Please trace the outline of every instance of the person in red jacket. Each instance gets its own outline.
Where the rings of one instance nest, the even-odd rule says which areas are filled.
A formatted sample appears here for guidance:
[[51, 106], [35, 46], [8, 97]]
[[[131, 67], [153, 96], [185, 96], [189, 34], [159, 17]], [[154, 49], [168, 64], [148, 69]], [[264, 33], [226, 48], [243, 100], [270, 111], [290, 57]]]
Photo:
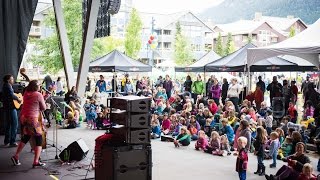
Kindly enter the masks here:
[[257, 86], [255, 92], [252, 94], [254, 94], [254, 98], [257, 110], [260, 110], [261, 106], [261, 104], [264, 100], [264, 96], [263, 91], [262, 91], [260, 86]]
[[218, 110], [218, 107], [214, 100], [213, 99], [209, 99], [208, 101], [208, 105], [209, 109], [213, 116]]

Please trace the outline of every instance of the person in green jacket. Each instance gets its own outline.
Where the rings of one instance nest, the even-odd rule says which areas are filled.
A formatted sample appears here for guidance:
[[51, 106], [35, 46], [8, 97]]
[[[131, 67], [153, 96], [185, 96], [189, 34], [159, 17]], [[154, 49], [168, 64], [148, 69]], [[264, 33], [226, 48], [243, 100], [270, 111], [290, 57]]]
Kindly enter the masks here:
[[199, 95], [203, 95], [205, 91], [205, 86], [202, 80], [200, 74], [199, 76], [198, 74], [197, 79], [194, 83], [193, 81], [192, 88], [193, 96], [194, 102], [196, 102], [198, 94]]
[[188, 127], [183, 126], [180, 130], [180, 134], [178, 135], [174, 141], [174, 143], [175, 147], [179, 147], [181, 143], [182, 146], [187, 146], [189, 145], [191, 141], [191, 137], [190, 133], [187, 128]]

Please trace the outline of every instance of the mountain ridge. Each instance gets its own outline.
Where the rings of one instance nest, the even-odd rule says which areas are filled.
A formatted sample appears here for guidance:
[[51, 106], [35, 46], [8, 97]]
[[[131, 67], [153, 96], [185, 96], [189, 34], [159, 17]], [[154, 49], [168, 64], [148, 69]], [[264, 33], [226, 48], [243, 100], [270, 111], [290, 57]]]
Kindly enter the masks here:
[[269, 16], [286, 17], [289, 15], [299, 18], [307, 24], [311, 24], [320, 18], [320, 0], [265, 0], [226, 0], [216, 6], [210, 7], [198, 15], [203, 19], [208, 19], [210, 18], [212, 22], [217, 24], [230, 23], [242, 19], [253, 19], [256, 12], [261, 12], [263, 16]]

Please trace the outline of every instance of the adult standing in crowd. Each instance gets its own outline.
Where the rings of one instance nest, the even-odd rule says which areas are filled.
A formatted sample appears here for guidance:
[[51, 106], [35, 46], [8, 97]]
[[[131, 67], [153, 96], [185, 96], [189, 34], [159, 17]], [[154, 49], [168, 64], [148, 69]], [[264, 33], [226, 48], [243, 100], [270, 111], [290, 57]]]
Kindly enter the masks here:
[[282, 95], [282, 86], [277, 80], [277, 76], [273, 76], [273, 81], [267, 86], [267, 90], [270, 91], [270, 104], [272, 107], [272, 102], [274, 97], [281, 97]]
[[320, 100], [320, 95], [315, 89], [314, 83], [310, 82], [309, 84], [308, 82], [308, 88], [307, 86], [306, 92], [307, 92], [305, 96], [305, 101], [304, 106], [305, 106], [307, 101], [311, 101], [313, 106], [315, 106], [315, 107], [319, 104]]
[[284, 98], [285, 102], [285, 112], [287, 113], [289, 106], [289, 102], [291, 102], [292, 94], [291, 90], [291, 86], [289, 86], [289, 84], [287, 80], [283, 80], [282, 94]]
[[100, 79], [97, 81], [96, 85], [99, 89], [99, 92], [103, 93], [101, 92], [106, 92], [106, 83], [104, 79], [104, 76], [102, 75], [100, 75]]
[[227, 96], [233, 104], [235, 108], [236, 112], [240, 113], [238, 104], [239, 102], [239, 95], [241, 91], [242, 87], [238, 84], [238, 82], [236, 78], [234, 78], [231, 80], [231, 84], [228, 90], [227, 95]]
[[229, 86], [228, 82], [226, 78], [223, 79], [222, 91], [221, 98], [223, 105], [225, 104], [225, 101], [227, 97], [227, 94]]
[[61, 82], [61, 77], [58, 77], [56, 84], [57, 88], [56, 91], [56, 95], [61, 96], [64, 94], [64, 86], [62, 80]]
[[163, 83], [163, 88], [165, 89], [168, 99], [171, 97], [171, 92], [173, 88], [173, 84], [169, 75], [166, 75], [166, 78], [164, 82]]
[[220, 104], [221, 88], [217, 79], [215, 77], [213, 80], [213, 83], [210, 90], [211, 96], [212, 98], [215, 102], [218, 107]]
[[292, 98], [294, 103], [298, 102], [297, 101], [298, 95], [298, 89], [296, 85], [296, 81], [291, 81], [291, 90], [293, 97], [294, 98]]
[[193, 81], [192, 87], [192, 91], [193, 93], [192, 95], [195, 103], [197, 101], [198, 95], [202, 95], [201, 96], [203, 95], [205, 90], [204, 83], [203, 84], [200, 74], [199, 76], [198, 74], [197, 79], [194, 83]]
[[20, 165], [19, 156], [26, 143], [30, 140], [32, 136], [35, 140], [36, 145], [34, 149], [34, 154], [33, 167], [44, 166], [45, 164], [39, 161], [40, 156], [42, 148], [42, 140], [43, 142], [42, 136], [43, 132], [42, 119], [42, 115], [41, 111], [43, 111], [47, 108], [42, 94], [37, 91], [41, 90], [37, 80], [32, 80], [29, 84], [26, 89], [23, 100], [24, 100], [24, 106], [22, 106], [20, 122], [21, 120], [22, 137], [15, 154], [11, 159], [14, 165]]
[[260, 86], [261, 91], [264, 93], [265, 93], [266, 87], [264, 81], [262, 81], [262, 77], [260, 75], [258, 78], [258, 83], [257, 81], [256, 86]]
[[184, 83], [184, 91], [190, 92], [191, 94], [191, 91], [192, 81], [190, 76], [189, 74], [186, 78], [186, 81]]
[[97, 87], [95, 87], [95, 91], [92, 95], [92, 99], [94, 99], [99, 106], [101, 103], [102, 96], [100, 92], [99, 93], [99, 88]]
[[7, 146], [17, 146], [16, 139], [17, 130], [18, 126], [18, 117], [16, 108], [14, 107], [13, 100], [17, 100], [20, 104], [21, 100], [14, 93], [12, 86], [14, 82], [14, 79], [12, 75], [5, 75], [3, 79], [2, 96], [3, 107], [4, 111], [5, 127], [5, 132], [4, 145]]
[[53, 85], [53, 81], [51, 77], [48, 75], [46, 75], [42, 83], [43, 84], [45, 84], [45, 87], [48, 91], [50, 87], [51, 86]]
[[310, 77], [311, 76], [307, 75], [306, 80], [302, 83], [301, 87], [301, 91], [303, 95], [304, 98], [306, 95], [306, 93], [308, 89], [308, 85], [310, 82]]
[[112, 96], [113, 97], [114, 97], [118, 90], [117, 75], [113, 75], [113, 77], [111, 81], [112, 93], [113, 91]]
[[212, 75], [211, 75], [206, 84], [206, 96], [211, 99], [212, 99], [212, 93], [210, 92], [211, 90], [211, 88], [214, 82], [215, 77]]
[[87, 78], [86, 85], [86, 91], [89, 92], [90, 92], [91, 88], [91, 80], [88, 76]]

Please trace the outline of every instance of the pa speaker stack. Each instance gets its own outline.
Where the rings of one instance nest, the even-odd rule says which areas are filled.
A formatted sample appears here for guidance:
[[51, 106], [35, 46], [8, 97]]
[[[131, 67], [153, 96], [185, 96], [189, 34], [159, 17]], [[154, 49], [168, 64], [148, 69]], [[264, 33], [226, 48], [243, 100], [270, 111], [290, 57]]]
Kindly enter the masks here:
[[95, 179], [100, 180], [126, 180], [131, 179], [148, 180], [152, 179], [152, 156], [150, 140], [150, 116], [149, 112], [150, 108], [150, 98], [146, 98], [135, 96], [127, 96], [123, 97], [118, 97], [107, 100], [111, 110], [109, 115], [110, 121], [114, 126], [109, 129], [109, 142], [102, 145], [100, 144], [98, 149], [96, 143], [96, 149], [95, 153], [96, 157], [95, 164]]

